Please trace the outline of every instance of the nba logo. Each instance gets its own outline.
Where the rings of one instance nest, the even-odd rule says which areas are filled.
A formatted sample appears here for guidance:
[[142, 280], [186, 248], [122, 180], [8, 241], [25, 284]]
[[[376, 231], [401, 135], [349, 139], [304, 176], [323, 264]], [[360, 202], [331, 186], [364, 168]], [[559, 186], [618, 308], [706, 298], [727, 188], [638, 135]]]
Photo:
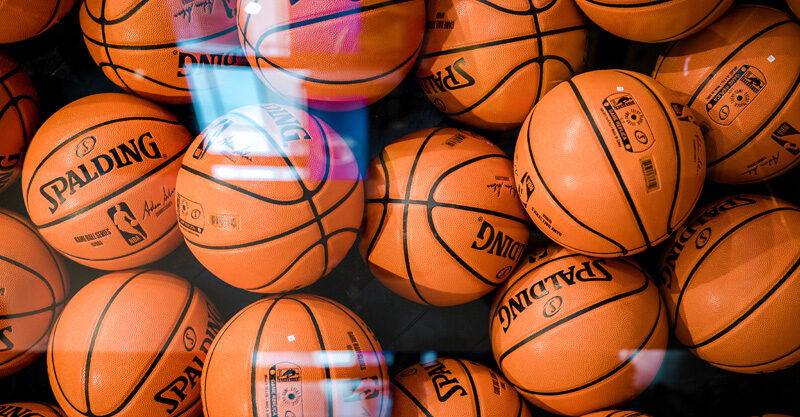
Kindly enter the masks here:
[[117, 229], [130, 246], [132, 246], [142, 241], [148, 236], [128, 206], [125, 202], [122, 202], [108, 209], [107, 213]]

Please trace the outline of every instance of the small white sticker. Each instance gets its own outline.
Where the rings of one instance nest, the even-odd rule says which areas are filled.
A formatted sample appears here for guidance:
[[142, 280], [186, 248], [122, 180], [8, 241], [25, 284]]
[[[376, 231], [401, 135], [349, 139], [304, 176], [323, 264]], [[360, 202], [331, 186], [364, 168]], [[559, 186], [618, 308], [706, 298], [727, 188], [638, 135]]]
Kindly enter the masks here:
[[767, 59], [770, 63], [774, 62], [776, 58], [772, 55], [770, 55]]
[[289, 335], [287, 338], [289, 342], [294, 342], [296, 339], [295, 335]]
[[624, 91], [624, 87], [620, 86], [618, 86], [617, 89], [618, 92], [620, 92]]

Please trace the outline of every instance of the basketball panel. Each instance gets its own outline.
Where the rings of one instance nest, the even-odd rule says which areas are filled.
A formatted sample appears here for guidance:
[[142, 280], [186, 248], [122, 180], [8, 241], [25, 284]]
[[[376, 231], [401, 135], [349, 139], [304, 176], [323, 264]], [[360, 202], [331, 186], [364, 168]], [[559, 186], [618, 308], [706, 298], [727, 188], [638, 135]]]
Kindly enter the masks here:
[[0, 375], [4, 376], [23, 368], [35, 360], [40, 354], [44, 353], [50, 328], [54, 320], [54, 314], [58, 314], [58, 309], [55, 310], [46, 310], [41, 313], [0, 320], [0, 350]]

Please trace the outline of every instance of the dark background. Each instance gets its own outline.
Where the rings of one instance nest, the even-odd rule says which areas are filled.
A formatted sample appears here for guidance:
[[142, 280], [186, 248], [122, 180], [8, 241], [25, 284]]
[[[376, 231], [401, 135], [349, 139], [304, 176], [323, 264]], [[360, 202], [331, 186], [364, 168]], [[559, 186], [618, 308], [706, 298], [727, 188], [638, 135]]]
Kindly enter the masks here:
[[[385, 350], [392, 375], [420, 360], [421, 355], [455, 356], [470, 359], [496, 369], [488, 337], [489, 309], [492, 295], [461, 306], [443, 308], [419, 305], [392, 294], [372, 277], [355, 247], [332, 273], [304, 291], [334, 299], [351, 308], [370, 325]], [[682, 349], [675, 340], [671, 340], [663, 365], [653, 384], [640, 396], [624, 408], [659, 416], [750, 416], [768, 413], [800, 414], [800, 366], [765, 375], [740, 375], [714, 368]], [[42, 35], [24, 42], [3, 46], [16, 57], [31, 76], [40, 95], [42, 120], [70, 102], [90, 94], [120, 90], [104, 76], [87, 52], [79, 28], [76, 7], [62, 22]], [[390, 95], [367, 109], [346, 113], [315, 112], [350, 142], [363, 168], [387, 143], [415, 130], [435, 126], [459, 126], [442, 115], [430, 104], [411, 75]], [[263, 296], [232, 288], [208, 273], [183, 245], [153, 266], [185, 277], [204, 290], [228, 319], [240, 309]], [[590, 25], [590, 51], [587, 69], [622, 68], [650, 74], [662, 46], [623, 41]], [[47, 401], [55, 403], [47, 378], [45, 362], [42, 357], [32, 365], [6, 378], [0, 378], [0, 403], [15, 401]], [[270, 98], [266, 91], [255, 89], [226, 89], [226, 103], [216, 102], [201, 109], [190, 106], [167, 106], [196, 134], [212, 119], [226, 110]], [[707, 183], [700, 204], [722, 196], [743, 192], [771, 194], [796, 204], [800, 203], [800, 169], [795, 169], [770, 182], [746, 186], [729, 186]], [[72, 294], [103, 273], [68, 261]], [[0, 196], [0, 206], [25, 214], [18, 182]], [[511, 155], [517, 136], [517, 131], [505, 132], [480, 132]], [[654, 272], [658, 249], [634, 257]], [[788, 10], [782, 0], [758, 2]], [[532, 238], [534, 247], [547, 240], [537, 231]], [[531, 407], [534, 416], [550, 415]], [[242, 71], [239, 77], [252, 77], [252, 73]]]

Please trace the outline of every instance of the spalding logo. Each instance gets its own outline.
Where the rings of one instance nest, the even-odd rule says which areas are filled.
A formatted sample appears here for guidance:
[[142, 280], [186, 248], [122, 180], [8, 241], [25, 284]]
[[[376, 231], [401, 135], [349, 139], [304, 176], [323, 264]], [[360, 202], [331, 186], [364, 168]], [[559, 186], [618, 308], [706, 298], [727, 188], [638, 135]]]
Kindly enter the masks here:
[[437, 397], [440, 402], [445, 402], [455, 395], [464, 396], [468, 395], [466, 390], [460, 383], [456, 377], [452, 376], [452, 373], [445, 365], [438, 361], [436, 361], [422, 365], [430, 377], [430, 381], [432, 384]]
[[30, 409], [18, 406], [12, 405], [2, 405], [0, 408], [0, 416], [5, 417], [44, 417], [43, 415]]
[[444, 68], [445, 76], [442, 75], [442, 71], [438, 71], [434, 74], [418, 78], [418, 82], [426, 94], [434, 94], [461, 89], [475, 85], [475, 78], [470, 75], [464, 67], [466, 66], [466, 61], [463, 57]]

